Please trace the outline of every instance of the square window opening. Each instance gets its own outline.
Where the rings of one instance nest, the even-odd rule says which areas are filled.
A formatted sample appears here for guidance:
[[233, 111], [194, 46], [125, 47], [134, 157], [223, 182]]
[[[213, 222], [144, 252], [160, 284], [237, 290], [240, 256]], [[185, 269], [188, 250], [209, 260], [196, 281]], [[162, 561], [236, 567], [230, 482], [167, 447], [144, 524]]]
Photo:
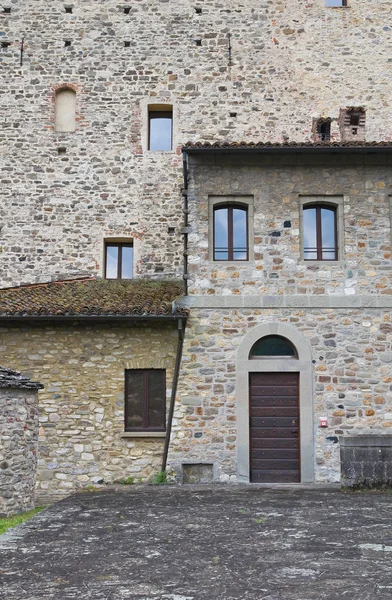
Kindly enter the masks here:
[[166, 373], [165, 369], [125, 369], [125, 431], [149, 431], [164, 432], [166, 429]]
[[128, 280], [133, 278], [133, 243], [105, 242], [105, 279], [124, 279]]
[[148, 108], [148, 150], [155, 151], [171, 151], [173, 146], [173, 109], [171, 105], [150, 105]]

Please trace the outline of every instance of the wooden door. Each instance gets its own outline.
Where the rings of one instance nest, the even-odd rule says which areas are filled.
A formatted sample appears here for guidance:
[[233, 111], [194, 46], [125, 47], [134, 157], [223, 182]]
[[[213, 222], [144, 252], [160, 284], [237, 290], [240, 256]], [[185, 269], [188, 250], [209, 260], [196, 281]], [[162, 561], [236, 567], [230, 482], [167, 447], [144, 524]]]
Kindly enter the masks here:
[[250, 401], [250, 482], [261, 483], [282, 482], [300, 482], [299, 432], [299, 373], [249, 373]]

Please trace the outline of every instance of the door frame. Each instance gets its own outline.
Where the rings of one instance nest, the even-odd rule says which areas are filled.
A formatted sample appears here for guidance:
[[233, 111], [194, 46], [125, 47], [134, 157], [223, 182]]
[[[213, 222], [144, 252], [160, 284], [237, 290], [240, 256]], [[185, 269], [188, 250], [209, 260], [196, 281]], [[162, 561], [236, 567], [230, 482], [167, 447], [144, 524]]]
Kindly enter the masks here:
[[[300, 470], [301, 482], [314, 482], [314, 455], [313, 380], [311, 346], [309, 340], [295, 327], [286, 323], [273, 322], [258, 325], [251, 329], [243, 338], [237, 352], [236, 377], [237, 450], [237, 476], [239, 482], [250, 483], [250, 442], [249, 419], [249, 372], [299, 372], [299, 377], [300, 451]], [[279, 335], [288, 339], [296, 347], [298, 358], [248, 359], [252, 347], [259, 339], [268, 335]]]

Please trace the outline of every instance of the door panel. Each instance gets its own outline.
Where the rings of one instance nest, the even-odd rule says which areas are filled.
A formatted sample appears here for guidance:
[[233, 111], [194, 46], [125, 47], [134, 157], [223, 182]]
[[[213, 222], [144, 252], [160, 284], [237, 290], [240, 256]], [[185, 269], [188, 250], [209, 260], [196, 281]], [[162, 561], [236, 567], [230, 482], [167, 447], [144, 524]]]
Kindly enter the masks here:
[[299, 441], [299, 373], [249, 373], [250, 393], [250, 481], [255, 482], [300, 482]]

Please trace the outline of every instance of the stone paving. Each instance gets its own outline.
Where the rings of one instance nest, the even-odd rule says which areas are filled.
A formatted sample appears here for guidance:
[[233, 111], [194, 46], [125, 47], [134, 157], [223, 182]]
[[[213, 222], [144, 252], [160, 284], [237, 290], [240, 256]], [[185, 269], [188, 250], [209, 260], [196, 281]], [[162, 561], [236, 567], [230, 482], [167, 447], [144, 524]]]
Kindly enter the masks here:
[[392, 494], [387, 493], [343, 493], [336, 487], [209, 487], [137, 486], [126, 488], [74, 495], [52, 506], [24, 524], [0, 536], [0, 600], [65, 600], [77, 598], [100, 600], [121, 600], [127, 598], [138, 600], [294, 600], [385, 600], [392, 595], [392, 572], [390, 566], [392, 554], [391, 507]]

